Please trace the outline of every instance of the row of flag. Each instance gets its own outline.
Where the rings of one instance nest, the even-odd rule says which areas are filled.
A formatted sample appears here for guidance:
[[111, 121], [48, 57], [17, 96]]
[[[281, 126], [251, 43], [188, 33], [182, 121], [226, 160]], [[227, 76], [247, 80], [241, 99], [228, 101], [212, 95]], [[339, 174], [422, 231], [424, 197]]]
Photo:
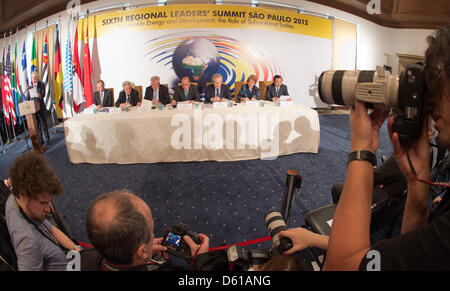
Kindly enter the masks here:
[[[45, 94], [44, 103], [47, 110], [52, 110], [52, 98], [49, 84], [50, 78], [54, 78], [54, 99], [56, 102], [56, 110], [58, 117], [63, 118], [64, 102], [65, 95], [68, 99], [73, 100], [73, 109], [77, 114], [84, 103], [86, 108], [93, 104], [92, 73], [92, 65], [90, 57], [88, 27], [86, 30], [86, 37], [84, 47], [83, 70], [82, 72], [79, 59], [78, 40], [78, 22], [77, 24], [73, 44], [73, 53], [70, 32], [67, 33], [67, 39], [65, 49], [64, 71], [63, 68], [63, 61], [61, 57], [61, 50], [58, 23], [56, 25], [55, 36], [53, 76], [49, 71], [49, 64], [47, 34], [46, 32], [43, 46], [42, 71], [42, 81], [45, 85]], [[24, 40], [23, 46], [21, 64], [21, 70], [19, 70], [19, 62], [17, 58], [17, 38], [15, 43], [14, 55], [12, 61], [10, 53], [11, 45], [11, 37], [10, 39], [6, 55], [5, 56], [6, 44], [4, 43], [3, 50], [1, 80], [2, 109], [8, 125], [22, 124], [19, 109], [19, 104], [27, 99], [27, 89], [34, 84], [28, 81], [28, 73], [26, 53], [26, 44]], [[34, 34], [31, 55], [30, 76], [37, 71], [36, 41]], [[20, 73], [22, 77], [23, 84], [20, 83]]]

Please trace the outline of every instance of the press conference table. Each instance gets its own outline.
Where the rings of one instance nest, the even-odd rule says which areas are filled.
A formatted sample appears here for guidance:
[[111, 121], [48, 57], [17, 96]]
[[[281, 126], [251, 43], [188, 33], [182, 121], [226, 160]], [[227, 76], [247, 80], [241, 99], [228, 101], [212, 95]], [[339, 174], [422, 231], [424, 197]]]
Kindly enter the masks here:
[[157, 108], [147, 111], [134, 107], [119, 114], [105, 113], [82, 113], [64, 122], [67, 150], [71, 163], [110, 164], [122, 164], [205, 161], [235, 161], [257, 159], [275, 159], [279, 156], [297, 153], [317, 153], [320, 141], [320, 126], [317, 111], [296, 103], [286, 107], [281, 107], [271, 102], [265, 102], [264, 107], [258, 106], [252, 107], [241, 104], [224, 108], [214, 108], [210, 105], [199, 105], [199, 109], [175, 109], [166, 107], [161, 110]]

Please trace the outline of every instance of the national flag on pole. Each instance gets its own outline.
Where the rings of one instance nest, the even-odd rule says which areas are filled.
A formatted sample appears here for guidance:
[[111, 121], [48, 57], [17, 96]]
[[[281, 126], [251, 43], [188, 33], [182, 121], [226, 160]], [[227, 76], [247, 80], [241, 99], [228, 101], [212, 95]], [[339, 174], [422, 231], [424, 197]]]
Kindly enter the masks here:
[[4, 63], [4, 71], [2, 79], [2, 96], [4, 96], [4, 101], [5, 103], [3, 104], [4, 108], [6, 104], [6, 112], [5, 116], [7, 120], [8, 126], [10, 123], [12, 118], [13, 124], [14, 126], [16, 123], [16, 115], [14, 109], [14, 103], [12, 93], [11, 76], [11, 72], [10, 49], [10, 44], [8, 47], [8, 51], [5, 62]]
[[33, 35], [33, 42], [31, 56], [31, 60], [30, 75], [30, 79], [32, 74], [35, 70], [37, 73], [37, 61], [36, 50], [35, 39], [35, 35]]
[[87, 22], [86, 35], [84, 52], [83, 71], [83, 82], [84, 92], [86, 103], [86, 108], [87, 108], [93, 104], [92, 80], [91, 76], [92, 74], [92, 65], [90, 56], [89, 45], [89, 41], [88, 26], [89, 22], [87, 18]]
[[72, 75], [73, 70], [72, 53], [70, 39], [70, 32], [67, 33], [66, 46], [66, 50], [64, 68], [65, 66], [64, 75], [64, 89], [67, 93], [72, 94], [73, 92], [73, 73]]
[[84, 100], [84, 96], [83, 87], [81, 81], [81, 69], [79, 60], [78, 45], [78, 25], [77, 23], [73, 45], [74, 43], [73, 56], [73, 66], [72, 70], [73, 78], [73, 94], [74, 106], [74, 110], [77, 114], [79, 111], [79, 109]]
[[45, 93], [45, 98], [44, 103], [47, 110], [51, 110], [52, 104], [52, 100], [49, 83], [48, 72], [48, 50], [47, 33], [45, 36], [43, 52], [43, 77], [42, 82], [44, 83], [46, 92]]
[[[73, 64], [72, 59], [72, 53], [70, 35], [70, 31], [67, 32], [65, 49], [66, 49], [65, 53], [64, 68], [64, 88], [67, 108], [66, 109], [66, 115], [71, 116], [72, 116], [74, 110], [69, 110], [75, 106], [72, 95], [73, 93], [73, 80], [72, 82], [73, 77], [72, 68]], [[69, 103], [72, 101], [72, 104]]]
[[59, 38], [58, 24], [56, 24], [55, 41], [55, 54], [54, 63], [55, 85], [55, 97], [57, 106], [56, 107], [58, 115], [61, 119], [63, 117], [62, 113], [63, 107], [63, 92], [62, 88], [63, 84], [63, 74], [61, 54]]
[[[28, 77], [27, 73], [28, 73], [27, 67], [26, 54], [26, 49], [25, 40], [23, 44], [22, 57], [22, 74], [24, 82], [24, 86], [25, 90], [29, 87]], [[24, 99], [26, 99], [26, 95], [25, 94], [23, 95]]]
[[19, 123], [21, 126], [21, 121], [19, 109], [19, 103], [21, 103], [21, 96], [17, 82], [18, 78], [16, 62], [17, 58], [17, 43], [16, 41], [12, 66], [12, 89], [13, 95], [12, 93], [14, 103], [15, 111], [18, 121], [19, 119]]
[[4, 78], [5, 72], [5, 45], [3, 48], [2, 63], [1, 82], [1, 87], [2, 107], [3, 113], [6, 119], [9, 125], [10, 122], [9, 119], [8, 109], [6, 99], [6, 94], [4, 89], [6, 85], [6, 79]]

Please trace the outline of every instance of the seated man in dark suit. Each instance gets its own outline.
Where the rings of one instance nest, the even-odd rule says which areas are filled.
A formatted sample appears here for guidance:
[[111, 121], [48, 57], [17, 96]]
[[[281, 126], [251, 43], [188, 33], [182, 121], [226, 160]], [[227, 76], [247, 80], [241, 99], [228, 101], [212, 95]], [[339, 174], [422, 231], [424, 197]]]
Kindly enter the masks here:
[[274, 75], [274, 80], [273, 84], [267, 87], [266, 93], [265, 100], [278, 102], [280, 100], [280, 96], [289, 96], [288, 90], [286, 85], [282, 84], [283, 83], [283, 79], [280, 75], [276, 75], [275, 77]]
[[94, 93], [93, 97], [95, 105], [97, 105], [97, 109], [101, 109], [103, 107], [113, 107], [113, 100], [112, 91], [108, 90], [105, 89], [104, 81], [100, 80], [96, 83], [97, 89], [98, 90]]
[[166, 105], [170, 103], [170, 100], [168, 88], [164, 86], [160, 85], [160, 78], [157, 76], [153, 76], [151, 79], [151, 86], [147, 87], [145, 92], [144, 99], [149, 100], [153, 102], [153, 104], [161, 104]]
[[191, 84], [189, 77], [186, 76], [182, 78], [181, 82], [181, 86], [178, 86], [175, 90], [174, 97], [172, 101], [172, 105], [176, 105], [178, 101], [179, 102], [188, 101], [192, 102], [195, 101], [199, 102], [199, 96], [198, 87], [194, 85]]
[[206, 87], [205, 94], [205, 98], [206, 102], [225, 102], [232, 99], [230, 92], [230, 90], [228, 86], [224, 84], [222, 84], [222, 75], [220, 74], [214, 74], [212, 78], [213, 84], [210, 85]]
[[[37, 113], [37, 120], [40, 125], [41, 130], [43, 130], [47, 139], [47, 143], [49, 143], [50, 139], [46, 120], [47, 110], [44, 101], [44, 99], [46, 95], [45, 85], [42, 81], [38, 81], [38, 75], [37, 71], [33, 71], [32, 74], [32, 80], [31, 85], [28, 89], [28, 93], [27, 94], [28, 100], [35, 99], [39, 101], [40, 105], [40, 109]], [[30, 94], [30, 90], [34, 88], [37, 92], [37, 96], [33, 98], [31, 98]]]
[[141, 104], [138, 91], [132, 88], [131, 82], [127, 81], [125, 81], [122, 85], [123, 89], [124, 90], [120, 92], [119, 97], [115, 104], [115, 107], [119, 107], [123, 109], [130, 106], [140, 106]]

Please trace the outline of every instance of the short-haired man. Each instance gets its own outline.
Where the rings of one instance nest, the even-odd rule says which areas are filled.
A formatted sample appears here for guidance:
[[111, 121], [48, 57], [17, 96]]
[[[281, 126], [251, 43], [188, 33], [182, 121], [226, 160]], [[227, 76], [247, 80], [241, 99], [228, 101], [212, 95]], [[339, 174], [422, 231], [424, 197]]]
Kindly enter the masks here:
[[199, 94], [198, 87], [192, 84], [191, 83], [189, 77], [186, 76], [181, 79], [181, 86], [178, 86], [175, 90], [174, 97], [172, 101], [172, 105], [176, 105], [179, 102], [188, 101], [192, 102], [195, 101], [199, 102]]
[[160, 84], [160, 77], [156, 76], [152, 76], [154, 77], [151, 77], [151, 86], [147, 87], [145, 92], [144, 99], [151, 101], [152, 101], [152, 103], [157, 105], [161, 104], [166, 105], [170, 103], [169, 91], [167, 87]]
[[141, 104], [138, 91], [133, 88], [131, 82], [127, 81], [124, 81], [122, 85], [123, 91], [120, 92], [119, 97], [115, 104], [115, 107], [119, 107], [123, 109], [126, 107], [133, 106], [140, 106]]
[[113, 98], [112, 91], [110, 90], [105, 89], [105, 84], [103, 80], [99, 80], [96, 84], [97, 90], [94, 94], [93, 96], [94, 102], [97, 107], [97, 109], [101, 109], [103, 107], [112, 107], [114, 106], [113, 102]]
[[206, 102], [225, 102], [232, 99], [229, 87], [225, 84], [222, 83], [223, 79], [222, 75], [217, 73], [213, 75], [212, 80], [213, 83], [206, 87], [205, 94], [205, 98]]
[[[163, 252], [167, 249], [161, 245], [162, 238], [155, 239], [153, 234], [154, 224], [151, 211], [147, 204], [141, 199], [127, 190], [122, 190], [104, 194], [95, 199], [88, 210], [86, 222], [86, 228], [90, 241], [101, 256], [96, 261], [97, 266], [90, 268], [108, 271], [133, 270], [149, 271], [158, 270], [171, 270], [180, 269], [164, 259]], [[207, 255], [209, 247], [209, 238], [203, 234], [199, 234], [199, 237], [202, 242], [200, 246], [195, 244], [190, 237], [185, 236], [184, 239], [191, 249], [191, 253], [193, 256], [197, 255], [200, 260], [200, 255], [204, 254], [203, 258]], [[158, 260], [152, 259], [156, 255], [160, 255]], [[197, 259], [197, 265], [200, 263]]]
[[286, 85], [283, 84], [283, 78], [279, 75], [275, 75], [273, 79], [273, 84], [267, 87], [266, 92], [265, 100], [277, 102], [279, 101], [281, 96], [289, 96], [288, 90]]
[[51, 201], [53, 196], [61, 194], [63, 190], [58, 178], [43, 155], [36, 152], [30, 152], [15, 160], [10, 170], [10, 177], [13, 191], [13, 195], [8, 198], [5, 209], [7, 225], [17, 258], [19, 271], [33, 271], [66, 270], [68, 261], [66, 257], [65, 250], [82, 250], [79, 246], [75, 245], [65, 234], [45, 219], [51, 210]]

